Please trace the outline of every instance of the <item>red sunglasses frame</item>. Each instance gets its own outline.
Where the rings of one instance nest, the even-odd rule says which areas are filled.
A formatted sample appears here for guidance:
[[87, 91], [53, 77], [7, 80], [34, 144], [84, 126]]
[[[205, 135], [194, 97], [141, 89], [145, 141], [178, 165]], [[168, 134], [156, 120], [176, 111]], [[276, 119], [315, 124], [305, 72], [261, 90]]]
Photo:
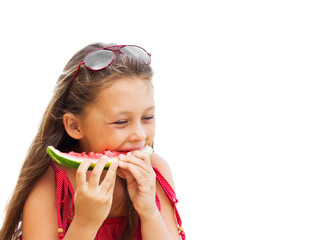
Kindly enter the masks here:
[[[66, 95], [65, 98], [65, 100], [73, 83], [77, 75], [82, 64], [83, 64], [89, 69], [93, 71], [98, 71], [102, 70], [111, 65], [111, 64], [114, 60], [116, 55], [115, 56], [115, 51], [119, 51], [121, 54], [126, 55], [126, 54], [119, 49], [130, 46], [131, 47], [136, 47], [142, 49], [149, 57], [149, 63], [143, 63], [146, 65], [150, 65], [151, 61], [151, 54], [149, 53], [144, 49], [143, 48], [136, 45], [114, 45], [112, 46], [105, 47], [97, 49], [96, 49], [90, 52], [84, 57], [82, 62], [80, 62], [75, 73], [73, 78], [70, 84]], [[91, 54], [100, 50], [108, 50], [113, 52], [113, 57], [110, 63], [105, 66], [105, 67], [98, 69], [93, 69], [85, 64], [85, 59]]]

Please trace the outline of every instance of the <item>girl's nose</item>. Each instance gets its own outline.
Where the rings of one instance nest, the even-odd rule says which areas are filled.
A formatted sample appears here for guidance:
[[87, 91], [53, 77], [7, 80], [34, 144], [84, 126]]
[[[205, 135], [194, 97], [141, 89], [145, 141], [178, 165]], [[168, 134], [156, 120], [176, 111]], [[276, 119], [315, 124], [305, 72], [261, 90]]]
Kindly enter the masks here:
[[144, 128], [141, 123], [138, 123], [134, 125], [131, 132], [130, 137], [130, 141], [134, 142], [138, 141], [142, 141], [146, 139], [146, 135], [147, 136]]

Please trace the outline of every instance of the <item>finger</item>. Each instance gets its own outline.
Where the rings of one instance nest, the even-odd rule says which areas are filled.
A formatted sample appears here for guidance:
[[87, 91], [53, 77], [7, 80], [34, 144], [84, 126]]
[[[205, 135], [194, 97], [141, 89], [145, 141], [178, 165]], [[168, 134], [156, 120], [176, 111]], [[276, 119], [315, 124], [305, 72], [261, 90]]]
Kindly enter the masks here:
[[[127, 156], [123, 157], [124, 160], [121, 159], [119, 162], [119, 166], [122, 170], [123, 169], [128, 172], [129, 176], [131, 174], [134, 179], [135, 177], [132, 171], [130, 170], [137, 171], [143, 176], [147, 178], [155, 174], [153, 170], [151, 165], [146, 164], [143, 160], [137, 158], [129, 155], [130, 156]], [[128, 176], [125, 177], [128, 178]]]
[[105, 166], [108, 161], [108, 158], [106, 157], [101, 157], [97, 162], [93, 170], [89, 179], [89, 183], [90, 187], [94, 187], [98, 186], [100, 179], [102, 173]]
[[[141, 172], [141, 169], [136, 167], [135, 165], [129, 164], [128, 167], [128, 169], [133, 178], [137, 183], [139, 185], [143, 185], [147, 182], [146, 177], [150, 177], [149, 176], [147, 173], [146, 176], [142, 170]], [[128, 182], [128, 177], [127, 180]]]
[[80, 185], [84, 185], [82, 184], [86, 183], [86, 174], [89, 167], [92, 163], [92, 161], [86, 160], [87, 161], [83, 161], [79, 166], [76, 173], [76, 180], [77, 186]]
[[[138, 180], [140, 180], [150, 177], [150, 172], [149, 172], [142, 168], [138, 166], [131, 163], [130, 163], [119, 161], [119, 167], [124, 170], [124, 171], [127, 181], [131, 182], [131, 180], [138, 178]], [[136, 181], [139, 183], [142, 181]]]
[[118, 164], [119, 164], [119, 168], [122, 172], [125, 178], [129, 183], [133, 181], [134, 177], [132, 175], [129, 171], [129, 169], [128, 169], [130, 164], [128, 163], [124, 163], [126, 162], [119, 161]]
[[101, 184], [101, 188], [110, 190], [111, 187], [115, 185], [116, 176], [116, 172], [118, 167], [118, 163], [116, 162], [112, 162], [106, 174], [106, 175]]
[[135, 151], [133, 151], [130, 153], [134, 156], [143, 160], [148, 164], [151, 165], [150, 155], [149, 157], [148, 153], [143, 152], [138, 150]]
[[144, 170], [149, 173], [151, 172], [151, 165], [147, 163], [142, 159], [134, 156], [132, 155], [123, 155], [119, 156], [121, 162], [124, 163], [132, 164], [143, 169]]

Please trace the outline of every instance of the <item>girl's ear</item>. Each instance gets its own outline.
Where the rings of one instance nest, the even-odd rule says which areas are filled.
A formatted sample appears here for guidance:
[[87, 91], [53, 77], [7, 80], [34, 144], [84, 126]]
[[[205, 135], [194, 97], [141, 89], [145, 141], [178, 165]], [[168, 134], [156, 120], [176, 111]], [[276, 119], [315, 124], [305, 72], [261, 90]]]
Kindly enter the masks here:
[[74, 114], [70, 113], [65, 113], [63, 116], [63, 123], [66, 131], [69, 136], [75, 139], [81, 139], [83, 136], [83, 132], [81, 127], [81, 123], [80, 121]]

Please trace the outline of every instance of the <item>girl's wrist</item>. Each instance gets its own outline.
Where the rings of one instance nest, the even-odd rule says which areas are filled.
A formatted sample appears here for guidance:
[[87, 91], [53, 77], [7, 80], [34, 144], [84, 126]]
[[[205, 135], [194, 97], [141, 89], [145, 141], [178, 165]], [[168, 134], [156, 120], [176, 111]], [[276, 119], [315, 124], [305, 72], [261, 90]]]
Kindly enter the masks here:
[[145, 212], [147, 213], [139, 214], [139, 215], [141, 222], [150, 221], [151, 221], [159, 217], [160, 219], [161, 217], [161, 215], [158, 209], [156, 207], [153, 211]]
[[72, 221], [71, 224], [74, 224], [78, 229], [82, 229], [90, 233], [97, 233], [98, 229], [99, 229], [100, 225], [96, 224], [92, 224], [92, 221], [84, 221], [75, 216]]
[[157, 208], [156, 209], [152, 214], [151, 214], [140, 216], [142, 236], [144, 240], [150, 239], [162, 239], [166, 240], [168, 239], [172, 239], [170, 234], [161, 215], [161, 214]]
[[90, 226], [92, 225], [83, 224], [83, 222], [82, 221], [78, 221], [78, 219], [74, 218], [70, 225], [69, 229], [68, 230], [64, 239], [66, 240], [75, 239], [85, 240], [94, 239], [96, 236], [98, 229], [98, 228]]

